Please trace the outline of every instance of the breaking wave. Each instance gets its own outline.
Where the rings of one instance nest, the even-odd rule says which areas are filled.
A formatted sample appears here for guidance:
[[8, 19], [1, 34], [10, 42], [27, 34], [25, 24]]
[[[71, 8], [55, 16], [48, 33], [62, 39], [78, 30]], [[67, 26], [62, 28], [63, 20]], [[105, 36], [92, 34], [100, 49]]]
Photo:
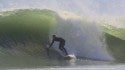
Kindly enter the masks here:
[[[43, 9], [45, 10], [33, 9], [20, 9], [18, 10], [17, 10], [1, 12], [0, 19], [0, 41], [1, 53], [4, 53], [14, 55], [42, 55], [43, 57], [47, 56], [46, 52], [46, 44], [47, 46], [48, 42], [51, 42], [51, 36], [54, 34], [65, 39], [66, 40], [66, 44], [65, 46], [68, 51], [68, 53], [73, 54], [78, 57], [88, 58], [92, 59], [101, 60], [113, 60], [113, 58], [109, 52], [108, 51], [106, 46], [105, 38], [102, 31], [101, 27], [97, 23], [93, 23], [86, 20], [82, 18], [82, 17], [70, 12], [63, 11], [57, 12], [51, 10]], [[58, 51], [58, 54], [62, 54], [58, 49], [58, 43], [55, 43], [53, 47], [54, 47], [54, 49]]]

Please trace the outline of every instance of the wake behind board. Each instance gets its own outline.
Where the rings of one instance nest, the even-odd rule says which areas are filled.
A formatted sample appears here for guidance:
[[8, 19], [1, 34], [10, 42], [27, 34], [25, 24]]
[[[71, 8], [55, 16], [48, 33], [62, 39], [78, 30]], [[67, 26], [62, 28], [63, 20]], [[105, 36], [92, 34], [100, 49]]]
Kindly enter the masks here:
[[75, 59], [76, 59], [76, 56], [71, 54], [69, 55], [64, 56], [64, 59], [68, 60]]

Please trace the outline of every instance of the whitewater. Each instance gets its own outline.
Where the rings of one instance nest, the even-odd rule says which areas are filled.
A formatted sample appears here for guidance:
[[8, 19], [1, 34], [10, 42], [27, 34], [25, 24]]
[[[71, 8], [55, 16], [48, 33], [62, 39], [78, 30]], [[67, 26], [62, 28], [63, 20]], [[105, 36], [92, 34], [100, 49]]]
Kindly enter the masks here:
[[[45, 68], [49, 68], [53, 67], [58, 69], [67, 67], [68, 68], [75, 68], [84, 66], [89, 65], [87, 66], [95, 65], [94, 67], [100, 68], [97, 66], [99, 65], [113, 65], [125, 61], [124, 52], [125, 33], [123, 21], [123, 16], [121, 17], [116, 17], [109, 15], [102, 15], [101, 17], [97, 14], [95, 14], [95, 10], [91, 10], [90, 8], [93, 3], [97, 6], [99, 6], [93, 1], [88, 1], [84, 0], [85, 1], [83, 4], [83, 0], [68, 0], [37, 0], [39, 1], [31, 0], [32, 1], [24, 0], [1, 0], [0, 3], [0, 61], [0, 68], [18, 68], [40, 68], [41, 70], [41, 67]], [[73, 55], [78, 59], [72, 60], [64, 60], [62, 55], [65, 54], [58, 49], [59, 43], [55, 42], [53, 46], [49, 49], [47, 48], [50, 43], [52, 40], [52, 35], [56, 35], [65, 39], [66, 42], [65, 47], [69, 54]], [[94, 5], [92, 8], [96, 9], [95, 8]], [[103, 67], [106, 68], [105, 66]]]
[[[59, 16], [57, 20], [57, 24], [54, 28], [50, 30], [50, 40], [52, 37], [52, 35], [56, 35], [65, 39], [66, 40], [66, 44], [65, 46], [68, 51], [69, 54], [73, 54], [79, 57], [84, 57], [92, 59], [103, 60], [113, 60], [112, 56], [111, 56], [106, 49], [106, 45], [102, 31], [98, 24], [86, 21], [84, 21], [81, 19], [83, 18], [72, 13], [66, 12], [62, 12], [58, 14], [60, 15]], [[58, 45], [60, 44], [56, 44], [53, 46], [57, 48], [55, 49], [58, 49]], [[95, 54], [96, 52], [96, 56]]]

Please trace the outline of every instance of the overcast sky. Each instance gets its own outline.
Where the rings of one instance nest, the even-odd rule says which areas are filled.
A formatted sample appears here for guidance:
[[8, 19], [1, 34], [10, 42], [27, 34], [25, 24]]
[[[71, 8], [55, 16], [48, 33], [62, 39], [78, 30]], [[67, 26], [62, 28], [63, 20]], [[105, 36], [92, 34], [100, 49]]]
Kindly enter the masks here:
[[82, 12], [86, 14], [93, 13], [103, 15], [107, 14], [110, 15], [118, 15], [122, 16], [125, 15], [125, 0], [0, 0], [0, 10], [6, 9], [21, 8], [47, 8], [45, 7], [57, 9], [67, 10], [71, 11]]

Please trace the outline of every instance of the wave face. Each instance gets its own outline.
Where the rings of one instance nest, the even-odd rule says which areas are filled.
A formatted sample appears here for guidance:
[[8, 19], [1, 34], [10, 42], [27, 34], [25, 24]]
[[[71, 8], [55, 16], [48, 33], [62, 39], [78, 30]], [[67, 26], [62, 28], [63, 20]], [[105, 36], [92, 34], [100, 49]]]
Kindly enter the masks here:
[[[19, 10], [9, 11], [1, 12], [0, 19], [0, 45], [3, 51], [4, 48], [8, 53], [11, 54], [9, 53], [14, 54], [20, 53], [22, 55], [27, 54], [32, 55], [36, 55], [41, 54], [42, 49], [44, 53], [45, 49], [44, 51], [45, 44], [46, 44], [48, 39], [49, 33], [50, 28], [53, 27], [54, 23], [56, 23], [55, 16], [54, 18], [55, 14], [53, 11], [47, 10], [36, 10], [38, 9], [32, 10], [28, 9], [22, 10], [21, 9]], [[10, 49], [8, 50], [5, 49]]]
[[[77, 56], [78, 57], [84, 57], [92, 59], [101, 60], [113, 60], [113, 59], [108, 52], [106, 48], [106, 45], [104, 37], [101, 29], [99, 25], [95, 23], [89, 22], [88, 21], [83, 19], [79, 16], [76, 15], [72, 13], [66, 12], [61, 12], [63, 13], [59, 13], [60, 18], [59, 16], [58, 19], [57, 24], [50, 32], [50, 41], [53, 34], [54, 34], [65, 39], [66, 40], [66, 44], [65, 46], [68, 51], [69, 54], [73, 54]], [[56, 43], [54, 45], [55, 49], [61, 53], [58, 49], [58, 45], [60, 44]]]
[[[8, 54], [25, 55], [42, 55], [44, 58], [46, 55], [46, 49], [45, 49], [49, 39], [51, 40], [53, 34], [55, 34], [59, 37], [61, 37], [65, 39], [66, 40], [66, 44], [65, 46], [68, 52], [68, 53], [73, 54], [78, 57], [85, 57], [90, 59], [103, 60], [113, 60], [113, 59], [107, 50], [106, 45], [104, 38], [103, 33], [99, 25], [95, 23], [89, 22], [81, 17], [69, 12], [57, 12], [59, 13], [49, 10], [45, 9], [43, 10], [33, 9], [35, 10], [28, 9], [24, 9], [26, 10], [18, 10], [1, 12], [0, 19], [0, 45], [2, 49], [2, 53], [3, 52], [8, 52]], [[58, 43], [56, 43], [52, 46], [59, 52], [57, 53], [62, 54], [62, 52], [58, 50]], [[3, 51], [4, 48], [5, 51]]]
[[105, 33], [106, 40], [108, 48], [112, 53], [114, 57], [118, 62], [122, 62], [122, 64], [125, 60], [124, 49], [125, 49], [124, 45], [125, 47], [125, 29], [121, 28], [118, 28], [107, 24], [107, 25], [103, 27], [103, 29]]

